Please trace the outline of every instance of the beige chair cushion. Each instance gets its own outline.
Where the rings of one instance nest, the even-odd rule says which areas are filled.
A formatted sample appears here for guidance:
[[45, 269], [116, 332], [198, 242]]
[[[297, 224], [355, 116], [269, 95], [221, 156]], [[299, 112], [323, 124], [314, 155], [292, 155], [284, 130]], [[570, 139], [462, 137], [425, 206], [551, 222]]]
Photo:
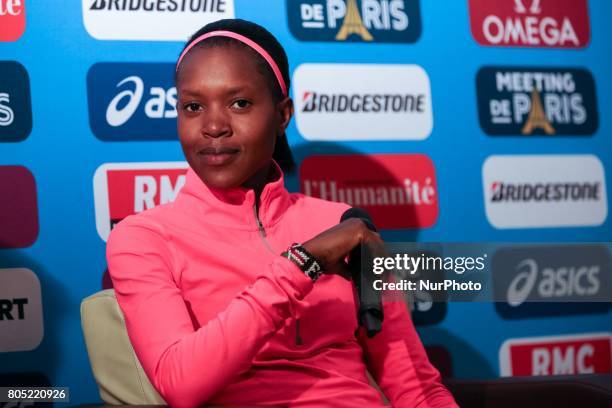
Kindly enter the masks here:
[[107, 404], [122, 405], [167, 405], [150, 383], [137, 358], [128, 337], [122, 312], [116, 300], [114, 290], [108, 288], [84, 299], [81, 304], [81, 322], [90, 362], [95, 379], [98, 385], [101, 399]]

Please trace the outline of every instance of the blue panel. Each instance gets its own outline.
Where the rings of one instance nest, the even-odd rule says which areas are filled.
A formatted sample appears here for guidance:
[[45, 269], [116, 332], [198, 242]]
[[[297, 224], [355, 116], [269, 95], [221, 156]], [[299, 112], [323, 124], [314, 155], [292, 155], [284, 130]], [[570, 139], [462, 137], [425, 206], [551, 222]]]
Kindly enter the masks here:
[[[378, 141], [375, 134], [370, 141], [307, 143], [292, 121], [286, 133], [299, 165], [308, 156], [319, 154], [423, 153], [430, 157], [435, 165], [439, 199], [438, 221], [430, 228], [381, 231], [387, 241], [508, 242], [612, 242], [612, 216], [596, 227], [510, 229], [495, 229], [486, 219], [482, 186], [482, 166], [487, 156], [502, 154], [595, 154], [604, 165], [609, 200], [612, 175], [612, 28], [609, 21], [612, 2], [605, 0], [588, 1], [592, 41], [583, 49], [546, 49], [511, 47], [486, 47], [478, 45], [470, 33], [468, 1], [405, 0], [405, 10], [412, 25], [410, 30], [372, 29], [372, 42], [354, 34], [335, 42], [340, 25], [332, 29], [325, 15], [322, 29], [304, 29], [299, 3], [321, 4], [325, 1], [235, 0], [236, 16], [262, 24], [278, 37], [288, 53], [291, 73], [303, 63], [418, 64], [426, 71], [431, 83], [434, 127], [430, 136], [424, 141]], [[26, 32], [15, 42], [0, 42], [1, 61], [16, 61], [26, 70], [31, 94], [31, 132], [26, 117], [16, 132], [0, 128], [0, 165], [24, 165], [34, 176], [37, 188], [39, 232], [36, 242], [24, 249], [0, 249], [0, 268], [26, 267], [35, 272], [41, 283], [45, 338], [34, 351], [0, 353], [0, 373], [37, 373], [55, 386], [71, 387], [71, 405], [100, 401], [98, 391], [90, 368], [80, 326], [79, 305], [81, 299], [102, 289], [103, 274], [106, 268], [105, 245], [96, 232], [93, 187], [93, 174], [102, 163], [173, 161], [184, 160], [171, 112], [174, 65], [184, 44], [174, 41], [99, 41], [90, 36], [84, 26], [81, 1], [67, 0], [44, 1], [26, 0]], [[424, 344], [442, 346], [450, 352], [455, 378], [498, 377], [500, 347], [507, 338], [557, 335], [609, 331], [612, 326], [612, 312], [605, 305], [583, 305], [554, 315], [550, 310], [539, 310], [503, 319], [504, 309], [490, 303], [468, 304], [452, 303], [416, 317]], [[514, 67], [574, 70], [580, 78], [586, 109], [598, 118], [588, 128], [567, 126], [563, 137], [523, 137], [515, 130], [491, 137], [480, 126], [476, 77], [483, 67]], [[135, 90], [136, 82], [118, 83], [131, 75], [143, 80], [143, 94], [133, 114], [122, 125], [110, 126], [106, 113], [110, 102], [123, 90]], [[146, 104], [157, 95], [164, 104], [150, 106], [162, 119], [147, 114]], [[288, 189], [295, 191], [299, 188], [296, 174], [286, 176]], [[117, 111], [124, 109], [127, 100], [117, 101]], [[25, 105], [27, 91], [19, 93]], [[0, 87], [7, 86], [4, 78], [0, 78]]]

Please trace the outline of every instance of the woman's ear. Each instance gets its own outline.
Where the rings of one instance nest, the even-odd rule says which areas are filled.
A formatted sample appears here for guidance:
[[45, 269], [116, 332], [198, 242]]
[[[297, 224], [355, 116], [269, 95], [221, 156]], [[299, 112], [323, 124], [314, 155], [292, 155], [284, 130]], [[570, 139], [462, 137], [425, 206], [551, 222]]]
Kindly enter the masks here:
[[289, 96], [280, 101], [277, 105], [278, 111], [280, 115], [279, 131], [278, 134], [283, 134], [285, 131], [294, 113], [294, 108], [292, 100]]

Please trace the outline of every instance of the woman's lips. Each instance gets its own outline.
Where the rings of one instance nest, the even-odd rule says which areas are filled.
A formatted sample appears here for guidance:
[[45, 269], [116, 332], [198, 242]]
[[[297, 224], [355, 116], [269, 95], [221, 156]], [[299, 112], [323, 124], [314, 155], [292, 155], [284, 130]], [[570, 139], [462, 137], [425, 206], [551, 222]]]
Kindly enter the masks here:
[[236, 158], [239, 152], [239, 149], [230, 147], [209, 147], [199, 151], [198, 154], [203, 160], [207, 165], [214, 166], [221, 166], [227, 164]]

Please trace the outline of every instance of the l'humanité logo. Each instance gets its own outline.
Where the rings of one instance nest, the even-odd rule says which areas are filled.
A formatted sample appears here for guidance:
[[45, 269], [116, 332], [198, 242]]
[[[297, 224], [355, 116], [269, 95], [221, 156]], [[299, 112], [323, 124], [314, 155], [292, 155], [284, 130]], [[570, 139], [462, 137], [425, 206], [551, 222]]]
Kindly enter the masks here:
[[419, 0], [287, 0], [286, 3], [290, 30], [295, 37], [303, 41], [330, 41], [413, 43], [417, 40], [421, 32], [421, 24]]
[[26, 24], [25, 13], [26, 11], [25, 0], [0, 0], [0, 41], [17, 41], [24, 33]]
[[591, 136], [598, 128], [598, 114], [594, 79], [586, 69], [515, 67], [483, 67], [478, 72], [476, 82], [480, 125], [488, 135], [512, 135], [535, 136]]
[[312, 156], [305, 159], [300, 168], [300, 189], [305, 195], [337, 202], [343, 202], [356, 207], [360, 207], [368, 211], [377, 227], [383, 229], [421, 228], [430, 227], [436, 222], [438, 215], [438, 197], [434, 165], [430, 158], [421, 154], [377, 154], [373, 155], [338, 155]]

